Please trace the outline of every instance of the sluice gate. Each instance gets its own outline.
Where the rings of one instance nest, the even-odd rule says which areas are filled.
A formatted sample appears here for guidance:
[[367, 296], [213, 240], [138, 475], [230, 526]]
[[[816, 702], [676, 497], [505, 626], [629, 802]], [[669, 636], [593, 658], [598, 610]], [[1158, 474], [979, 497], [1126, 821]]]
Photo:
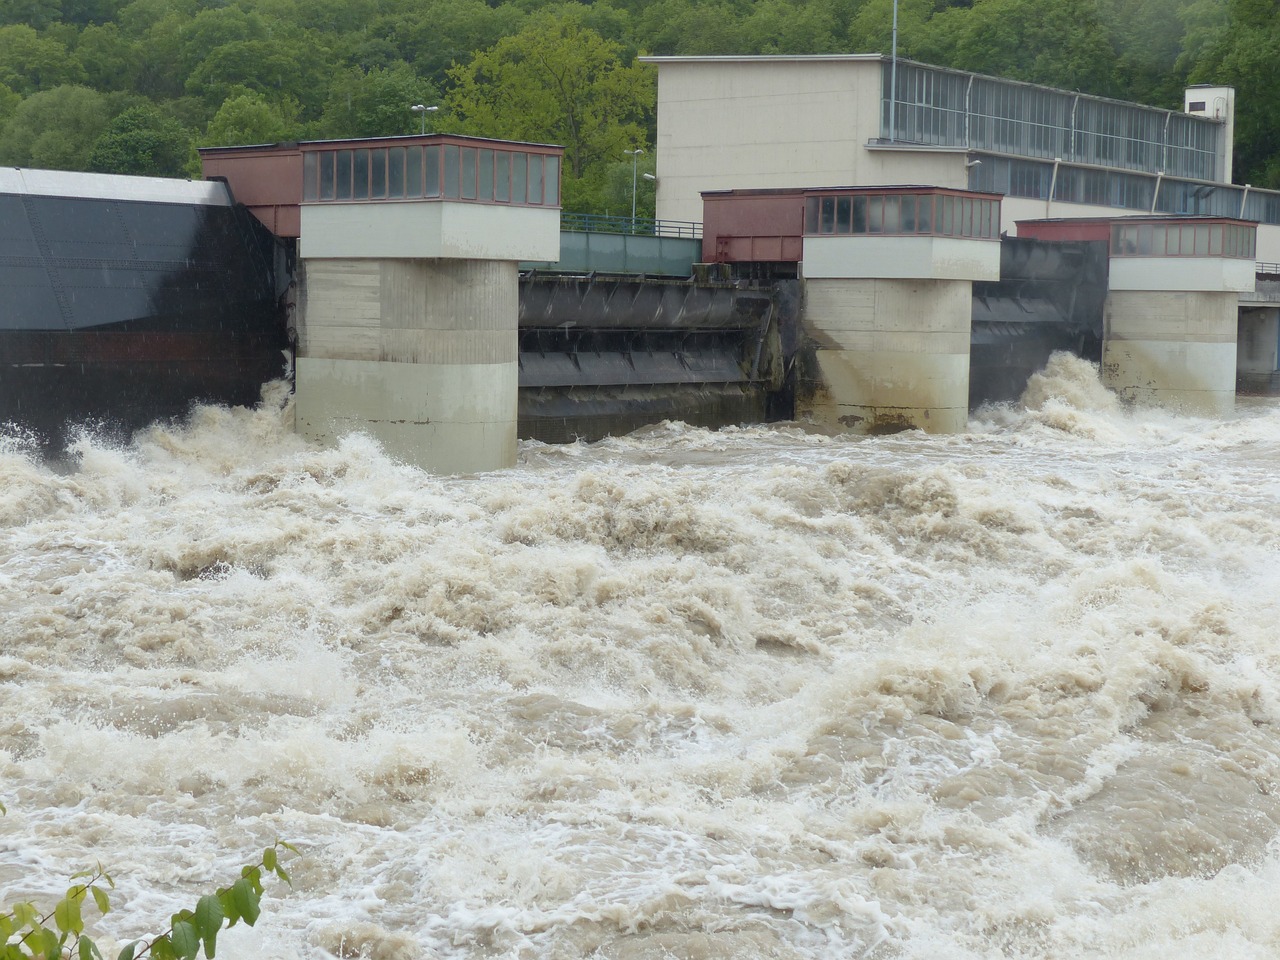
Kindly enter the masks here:
[[1000, 251], [1000, 280], [973, 283], [969, 399], [971, 408], [986, 402], [1013, 402], [1021, 396], [1031, 375], [1043, 368], [1050, 354], [1061, 349], [1097, 362], [1100, 357], [1108, 276], [1108, 257], [1105, 242], [1047, 242], [1028, 238], [1002, 237]]
[[601, 438], [669, 418], [704, 426], [765, 421], [779, 417], [787, 345], [794, 342], [795, 302], [770, 284], [598, 275], [569, 276], [540, 274], [535, 271], [521, 277], [519, 325], [519, 435], [548, 442]]

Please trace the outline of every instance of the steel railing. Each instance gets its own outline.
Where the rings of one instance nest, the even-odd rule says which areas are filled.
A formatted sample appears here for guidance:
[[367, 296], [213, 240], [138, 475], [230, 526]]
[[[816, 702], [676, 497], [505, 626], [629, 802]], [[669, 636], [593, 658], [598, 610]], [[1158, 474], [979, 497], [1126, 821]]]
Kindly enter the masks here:
[[565, 231], [701, 239], [703, 224], [695, 222], [649, 219], [561, 212], [561, 229]]

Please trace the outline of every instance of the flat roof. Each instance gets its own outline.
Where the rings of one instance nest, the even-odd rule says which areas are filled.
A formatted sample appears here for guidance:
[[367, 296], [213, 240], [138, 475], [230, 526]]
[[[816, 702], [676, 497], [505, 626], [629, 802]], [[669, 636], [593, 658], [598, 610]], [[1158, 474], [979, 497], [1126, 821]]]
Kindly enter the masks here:
[[0, 167], [0, 193], [23, 195], [205, 205], [210, 206], [230, 206], [232, 201], [225, 183], [210, 181], [6, 167]]
[[1015, 224], [1067, 224], [1078, 225], [1101, 224], [1125, 224], [1140, 223], [1198, 221], [1225, 222], [1257, 227], [1258, 221], [1240, 219], [1235, 217], [1209, 214], [1152, 214], [1128, 215], [1118, 212], [1115, 216], [1067, 218], [1032, 218], [1017, 220]]
[[1001, 201], [1006, 196], [1002, 194], [925, 184], [894, 184], [890, 185], [855, 185], [804, 187], [721, 188], [701, 191], [700, 195], [705, 198], [732, 197], [864, 195], [913, 194], [931, 194], [969, 196]]
[[[656, 65], [677, 64], [754, 63], [854, 62], [876, 60], [890, 63], [894, 58], [882, 53], [859, 54], [765, 55], [704, 55], [640, 56], [637, 61]], [[1141, 108], [1223, 126], [1224, 120], [1184, 112], [1178, 108], [1161, 107], [1036, 83], [979, 73], [912, 60], [898, 56], [897, 63], [960, 76], [984, 79], [1005, 85], [1043, 90], [1065, 95]]]
[[[800, 55], [674, 55], [662, 56], [656, 55], [640, 56], [636, 58], [639, 62], [660, 64], [665, 63], [706, 63], [729, 62], [784, 62], [861, 61], [888, 59], [885, 55], [878, 53], [869, 54], [822, 54]], [[899, 62], [904, 62], [900, 57]]]
[[479, 137], [459, 134], [429, 133], [397, 136], [308, 141], [288, 141], [262, 144], [229, 146], [209, 146], [197, 148], [199, 155], [270, 153], [304, 152], [329, 148], [383, 146], [446, 143], [473, 143], [479, 145], [500, 145], [513, 148], [536, 148], [542, 151], [563, 151], [562, 145]]

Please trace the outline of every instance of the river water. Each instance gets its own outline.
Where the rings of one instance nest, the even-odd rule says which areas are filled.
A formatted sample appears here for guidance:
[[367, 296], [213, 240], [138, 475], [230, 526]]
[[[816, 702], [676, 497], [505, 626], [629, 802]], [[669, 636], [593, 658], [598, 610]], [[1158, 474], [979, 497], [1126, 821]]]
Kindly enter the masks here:
[[1225, 421], [1121, 409], [1084, 362], [1060, 358], [1030, 386], [1025, 408], [980, 411], [965, 436], [824, 437], [788, 425], [711, 432], [670, 423], [596, 445], [523, 445], [516, 469], [470, 478], [439, 479], [390, 461], [365, 437], [323, 450], [294, 437], [280, 386], [258, 410], [199, 409], [188, 424], [148, 430], [123, 449], [82, 438], [61, 469], [39, 464], [16, 435], [0, 446], [0, 793], [0, 899], [53, 897], [71, 873], [100, 861], [116, 875], [115, 912], [91, 925], [104, 944], [153, 932], [278, 837], [297, 845], [292, 886], [269, 884], [259, 925], [224, 933], [218, 955], [260, 958], [928, 958], [1276, 958], [1280, 941], [1280, 401], [1247, 400]]

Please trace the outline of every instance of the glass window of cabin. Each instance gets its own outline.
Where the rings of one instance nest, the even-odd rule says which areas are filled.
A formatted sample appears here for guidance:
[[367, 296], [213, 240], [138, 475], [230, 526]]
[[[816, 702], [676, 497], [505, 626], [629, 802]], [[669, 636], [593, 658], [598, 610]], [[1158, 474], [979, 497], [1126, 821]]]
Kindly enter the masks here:
[[405, 197], [423, 197], [423, 148], [419, 146], [406, 147], [405, 168]]
[[477, 149], [472, 147], [461, 147], [459, 153], [459, 157], [461, 180], [461, 197], [465, 199], [476, 199], [477, 193]]
[[1227, 257], [1238, 257], [1238, 232], [1236, 228], [1227, 224], [1225, 231], [1225, 245], [1224, 252]]
[[313, 152], [303, 154], [304, 174], [304, 201], [314, 201], [318, 199], [318, 154]]
[[496, 151], [494, 159], [494, 181], [495, 191], [494, 196], [496, 200], [506, 202], [510, 200], [510, 177], [511, 159], [510, 154], [504, 151]]
[[524, 153], [511, 153], [512, 173], [512, 196], [513, 202], [523, 204], [525, 200], [527, 188], [527, 159]]
[[340, 200], [349, 200], [352, 196], [352, 165], [353, 159], [351, 150], [342, 150], [337, 152], [336, 163], [336, 197]]
[[901, 202], [901, 233], [912, 234], [916, 233], [917, 213], [917, 197], [913, 195], [908, 195], [900, 198]]
[[818, 232], [818, 226], [820, 202], [820, 198], [814, 197], [809, 197], [806, 199], [805, 212], [805, 223], [804, 232], [808, 235], [816, 235]]
[[882, 196], [872, 196], [868, 198], [868, 223], [869, 233], [876, 234], [883, 232], [884, 213], [883, 215], [884, 199]]
[[443, 179], [442, 188], [444, 197], [454, 199], [460, 196], [460, 169], [459, 146], [452, 144], [444, 144], [443, 149]]
[[1197, 224], [1195, 227], [1195, 252], [1196, 256], [1208, 256], [1208, 238], [1210, 227], [1206, 224]]
[[1209, 255], [1214, 256], [1221, 256], [1223, 248], [1223, 225], [1217, 224], [1209, 226]]
[[477, 194], [479, 200], [486, 201], [492, 200], [494, 195], [493, 182], [493, 150], [489, 149], [478, 150], [478, 189]]
[[441, 197], [441, 147], [437, 145], [424, 147], [424, 168], [425, 190], [424, 197]]
[[375, 149], [370, 151], [370, 198], [385, 198], [387, 194], [387, 149]]
[[940, 198], [941, 205], [942, 205], [941, 228], [941, 234], [947, 236], [954, 236], [956, 232], [955, 225], [955, 197], [951, 196], [945, 196]]
[[353, 164], [353, 191], [352, 195], [354, 199], [365, 199], [369, 198], [370, 172], [369, 149], [358, 149], [354, 151]]
[[917, 231], [922, 234], [930, 234], [933, 230], [933, 196], [919, 196], [917, 200]]
[[1245, 248], [1244, 253], [1246, 257], [1251, 259], [1256, 258], [1256, 229], [1247, 227], [1240, 227], [1244, 237], [1244, 244]]
[[1196, 243], [1195, 237], [1196, 231], [1196, 225], [1195, 224], [1184, 225], [1180, 228], [1181, 238], [1181, 256], [1187, 256], [1195, 255]]
[[822, 197], [820, 202], [819, 225], [819, 234], [830, 234], [834, 232], [835, 218], [835, 197]]
[[388, 184], [387, 197], [392, 198], [403, 198], [405, 194], [405, 159], [406, 149], [402, 147], [394, 147], [387, 150], [387, 180]]
[[844, 235], [851, 233], [851, 204], [852, 198], [848, 196], [838, 197], [836, 204], [836, 219], [835, 232]]
[[560, 157], [548, 156], [545, 159], [545, 202], [549, 205], [559, 205], [560, 201], [559, 193], [560, 179]]
[[319, 200], [332, 200], [335, 196], [335, 154], [329, 150], [319, 153]]
[[1141, 256], [1151, 256], [1153, 248], [1153, 228], [1148, 223], [1137, 227], [1137, 244], [1136, 253]]
[[543, 200], [543, 177], [544, 171], [542, 155], [530, 154], [528, 158], [528, 190], [527, 195], [529, 203], [541, 204]]
[[853, 219], [852, 232], [855, 234], [864, 234], [868, 233], [868, 198], [864, 196], [853, 197]]
[[1137, 253], [1137, 226], [1113, 225], [1112, 255], [1131, 255]]
[[883, 197], [884, 232], [888, 234], [896, 234], [901, 233], [900, 198], [895, 196]]

